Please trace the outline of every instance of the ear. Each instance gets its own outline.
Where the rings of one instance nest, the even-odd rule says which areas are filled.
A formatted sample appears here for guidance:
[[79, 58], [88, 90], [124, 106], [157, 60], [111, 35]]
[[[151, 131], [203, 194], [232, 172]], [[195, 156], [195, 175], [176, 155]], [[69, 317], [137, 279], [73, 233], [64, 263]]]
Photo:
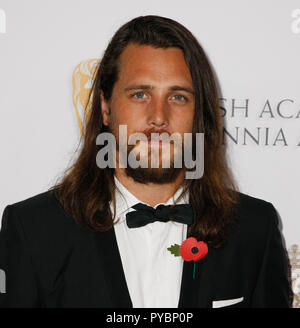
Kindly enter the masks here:
[[100, 98], [101, 103], [102, 119], [102, 123], [107, 126], [108, 126], [109, 122], [109, 114], [110, 116], [109, 107], [109, 103], [104, 98], [103, 92], [101, 89]]

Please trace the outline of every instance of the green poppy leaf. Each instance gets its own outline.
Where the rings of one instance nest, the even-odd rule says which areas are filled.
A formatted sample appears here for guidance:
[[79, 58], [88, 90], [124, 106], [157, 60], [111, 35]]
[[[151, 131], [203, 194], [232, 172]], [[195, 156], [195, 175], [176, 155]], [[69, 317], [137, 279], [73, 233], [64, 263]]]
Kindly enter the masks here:
[[175, 256], [181, 256], [180, 253], [180, 246], [181, 245], [175, 244], [166, 249], [168, 250]]

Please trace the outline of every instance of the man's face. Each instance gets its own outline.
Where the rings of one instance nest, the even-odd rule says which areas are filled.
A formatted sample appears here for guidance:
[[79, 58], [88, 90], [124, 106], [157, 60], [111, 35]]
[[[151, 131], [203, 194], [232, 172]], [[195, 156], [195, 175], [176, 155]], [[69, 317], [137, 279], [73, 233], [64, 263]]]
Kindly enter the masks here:
[[[192, 78], [184, 58], [183, 52], [177, 48], [156, 48], [148, 46], [129, 44], [121, 54], [119, 65], [120, 69], [119, 77], [114, 86], [111, 99], [108, 104], [101, 95], [101, 101], [103, 117], [103, 124], [108, 126], [116, 138], [117, 144], [119, 137], [119, 125], [126, 125], [128, 139], [132, 133], [143, 132], [150, 140], [152, 132], [160, 133], [166, 132], [170, 135], [175, 132], [181, 135], [183, 141], [183, 133], [192, 133], [194, 112], [194, 93]], [[125, 168], [126, 173], [137, 181], [145, 183], [150, 182], [162, 183], [173, 181], [182, 169], [172, 167], [163, 169], [161, 165], [163, 154], [161, 144], [146, 142], [142, 142], [134, 146], [128, 146], [128, 153], [133, 149], [139, 149], [138, 153], [142, 156], [145, 154], [144, 147], [148, 147], [149, 168]], [[159, 147], [159, 168], [151, 168], [150, 158], [152, 147]], [[173, 163], [176, 150], [171, 142], [171, 163]], [[117, 159], [119, 155], [117, 150]]]

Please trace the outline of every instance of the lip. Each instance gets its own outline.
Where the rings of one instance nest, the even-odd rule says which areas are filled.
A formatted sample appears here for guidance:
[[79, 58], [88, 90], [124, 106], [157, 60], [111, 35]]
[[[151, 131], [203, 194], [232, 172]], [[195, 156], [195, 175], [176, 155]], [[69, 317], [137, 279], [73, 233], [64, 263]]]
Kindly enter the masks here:
[[161, 140], [148, 140], [148, 144], [149, 144], [159, 145], [157, 144], [162, 145], [163, 141]]
[[142, 144], [146, 145], [146, 144], [150, 147], [155, 146], [159, 146], [160, 148], [163, 144], [167, 144], [165, 145], [169, 144], [169, 142], [162, 140], [153, 140], [149, 139], [148, 141], [140, 141], [140, 145]]

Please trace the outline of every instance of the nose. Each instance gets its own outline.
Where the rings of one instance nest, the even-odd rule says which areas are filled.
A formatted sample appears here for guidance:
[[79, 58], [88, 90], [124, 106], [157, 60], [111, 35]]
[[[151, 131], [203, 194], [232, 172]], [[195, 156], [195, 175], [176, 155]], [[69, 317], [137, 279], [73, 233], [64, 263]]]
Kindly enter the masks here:
[[169, 124], [169, 106], [167, 102], [162, 99], [153, 99], [149, 105], [148, 106], [147, 110], [149, 114], [148, 115], [147, 122], [149, 126], [161, 128], [166, 128]]

